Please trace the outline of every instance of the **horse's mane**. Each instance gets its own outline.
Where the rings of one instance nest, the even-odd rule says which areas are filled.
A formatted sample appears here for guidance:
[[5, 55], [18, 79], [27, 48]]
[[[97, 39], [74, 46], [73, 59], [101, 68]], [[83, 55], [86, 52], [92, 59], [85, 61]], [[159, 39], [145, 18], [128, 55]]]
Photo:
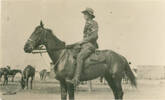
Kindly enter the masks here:
[[60, 40], [58, 37], [56, 37], [51, 29], [45, 28], [47, 32], [52, 36], [50, 37], [53, 37], [56, 42], [57, 43], [59, 47], [58, 48], [66, 47], [65, 46], [65, 42]]
[[57, 41], [65, 44], [65, 42], [60, 40], [59, 38], [55, 36], [52, 30], [47, 28], [46, 30], [50, 33], [51, 33], [51, 34]]

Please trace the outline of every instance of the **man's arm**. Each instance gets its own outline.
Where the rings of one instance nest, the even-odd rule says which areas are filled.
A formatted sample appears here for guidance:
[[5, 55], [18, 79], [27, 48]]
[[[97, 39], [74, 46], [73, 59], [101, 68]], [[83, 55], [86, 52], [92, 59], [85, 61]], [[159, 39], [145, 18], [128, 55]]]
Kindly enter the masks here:
[[89, 42], [97, 39], [98, 37], [98, 25], [95, 21], [93, 24], [92, 22], [91, 32], [90, 30], [89, 37], [88, 35], [85, 39], [84, 37], [84, 42]]

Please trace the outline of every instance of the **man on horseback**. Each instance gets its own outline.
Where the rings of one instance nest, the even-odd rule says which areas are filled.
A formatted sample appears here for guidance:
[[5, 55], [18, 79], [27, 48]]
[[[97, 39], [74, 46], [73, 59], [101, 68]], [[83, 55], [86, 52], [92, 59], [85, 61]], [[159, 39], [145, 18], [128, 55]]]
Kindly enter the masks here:
[[98, 25], [96, 21], [92, 19], [96, 18], [95, 17], [94, 14], [94, 10], [90, 8], [87, 8], [83, 11], [81, 12], [84, 14], [84, 18], [86, 22], [85, 25], [83, 35], [83, 40], [77, 43], [81, 46], [81, 49], [78, 55], [77, 56], [77, 65], [76, 70], [74, 76], [72, 80], [67, 79], [66, 81], [75, 85], [77, 85], [79, 82], [80, 75], [82, 71], [82, 68], [84, 60], [93, 52], [98, 48], [97, 40], [98, 38]]

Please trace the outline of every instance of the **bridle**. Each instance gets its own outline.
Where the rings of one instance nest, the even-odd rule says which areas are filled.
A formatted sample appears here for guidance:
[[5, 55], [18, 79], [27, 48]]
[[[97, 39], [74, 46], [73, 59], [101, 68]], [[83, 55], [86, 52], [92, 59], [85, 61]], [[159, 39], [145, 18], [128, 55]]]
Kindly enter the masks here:
[[[45, 32], [46, 30], [43, 28], [43, 30], [39, 38], [40, 42], [43, 42], [41, 44], [47, 45], [47, 33]], [[36, 40], [34, 40], [30, 38], [27, 40], [30, 41], [31, 43], [36, 44]], [[42, 35], [44, 35], [43, 37]], [[43, 31], [45, 31], [43, 32]]]
[[[42, 33], [39, 34], [41, 34], [39, 38], [40, 39], [42, 43], [40, 44], [44, 44], [45, 46], [49, 45], [47, 43], [47, 38], [48, 40], [47, 35], [46, 31], [48, 31], [44, 28], [42, 28]], [[63, 58], [65, 53], [64, 54], [64, 50], [62, 54], [60, 57], [59, 57], [56, 63], [54, 63], [54, 66], [58, 66], [57, 65], [62, 58]], [[35, 44], [36, 42], [36, 41], [30, 38], [27, 40]], [[56, 51], [66, 48], [65, 47], [65, 46], [64, 47], [64, 48], [52, 49]], [[64, 44], [65, 45], [65, 42]], [[42, 56], [42, 55], [41, 54], [41, 56]]]

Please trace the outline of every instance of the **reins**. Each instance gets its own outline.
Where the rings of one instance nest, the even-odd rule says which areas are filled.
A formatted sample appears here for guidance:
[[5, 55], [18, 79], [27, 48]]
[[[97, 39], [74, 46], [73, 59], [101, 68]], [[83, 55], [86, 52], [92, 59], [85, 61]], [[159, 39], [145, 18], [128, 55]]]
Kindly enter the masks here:
[[[60, 54], [62, 54], [57, 60], [55, 64], [54, 63], [54, 67], [57, 66], [57, 65], [59, 62], [64, 56], [65, 52], [64, 51]], [[44, 57], [43, 57], [41, 52], [37, 52], [41, 54], [40, 55], [44, 60], [45, 61]], [[46, 53], [48, 52], [43, 52]]]
[[59, 57], [57, 61], [54, 65], [54, 68], [56, 66], [63, 57], [65, 53], [64, 51], [63, 51], [61, 56]]

